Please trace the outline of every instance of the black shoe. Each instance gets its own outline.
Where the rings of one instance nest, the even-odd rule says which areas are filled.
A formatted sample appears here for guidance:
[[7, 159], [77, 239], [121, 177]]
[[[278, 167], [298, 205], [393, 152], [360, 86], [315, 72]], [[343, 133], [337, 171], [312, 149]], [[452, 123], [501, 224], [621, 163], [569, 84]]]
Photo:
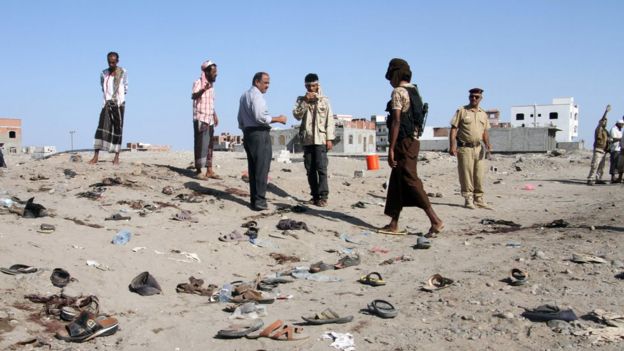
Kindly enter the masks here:
[[251, 205], [251, 209], [255, 211], [259, 211], [268, 210], [268, 206], [265, 204], [263, 205]]
[[598, 184], [603, 185], [608, 183], [602, 180], [597, 180], [596, 179], [595, 184]]

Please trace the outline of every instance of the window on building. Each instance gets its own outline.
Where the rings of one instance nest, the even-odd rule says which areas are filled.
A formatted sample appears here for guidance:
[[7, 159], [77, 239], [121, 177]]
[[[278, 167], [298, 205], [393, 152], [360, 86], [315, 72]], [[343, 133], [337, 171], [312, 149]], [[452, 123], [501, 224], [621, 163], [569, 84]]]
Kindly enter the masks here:
[[358, 144], [362, 144], [362, 136], [360, 135], [358, 135]]
[[541, 117], [541, 114], [538, 114], [538, 117]]
[[285, 145], [286, 143], [286, 137], [284, 135], [280, 135], [279, 138], [279, 145]]
[[556, 112], [550, 112], [549, 115], [549, 119], [558, 119], [558, 113]]
[[574, 115], [574, 120], [577, 120], [578, 116], [578, 115], [576, 112]]
[[524, 120], [524, 116], [525, 117], [523, 113], [517, 113], [516, 116], [516, 120]]
[[373, 136], [369, 136], [369, 142], [368, 142], [371, 146], [373, 143]]
[[9, 131], [9, 138], [14, 139], [16, 138], [16, 132], [14, 131]]
[[348, 144], [353, 144], [353, 135], [349, 135], [348, 138]]
[[533, 117], [534, 115], [535, 114], [530, 114], [530, 117]]

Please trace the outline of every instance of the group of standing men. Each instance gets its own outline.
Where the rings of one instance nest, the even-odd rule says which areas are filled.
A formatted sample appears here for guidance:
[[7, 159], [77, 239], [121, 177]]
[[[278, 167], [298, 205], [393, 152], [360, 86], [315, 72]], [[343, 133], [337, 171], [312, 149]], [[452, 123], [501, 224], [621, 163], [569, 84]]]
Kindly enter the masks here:
[[622, 183], [624, 170], [624, 144], [622, 138], [622, 129], [624, 126], [624, 117], [616, 122], [614, 126], [608, 131], [607, 126], [608, 121], [607, 116], [611, 109], [611, 105], [607, 105], [595, 131], [595, 139], [593, 147], [593, 151], [589, 174], [587, 180], [587, 185], [602, 184], [607, 184], [602, 178], [608, 154], [610, 163], [609, 172], [611, 176], [611, 183]]
[[[388, 163], [392, 169], [384, 213], [391, 218], [391, 222], [379, 231], [388, 234], [400, 234], [398, 220], [403, 207], [415, 206], [424, 210], [431, 223], [429, 236], [443, 231], [444, 224], [434, 211], [417, 174], [417, 160], [420, 147], [419, 137], [424, 126], [423, 118], [426, 114], [426, 106], [423, 102], [416, 85], [410, 83], [412, 73], [406, 60], [395, 58], [390, 61], [386, 76], [393, 89], [387, 108], [388, 114], [389, 143]], [[304, 147], [304, 163], [312, 197], [309, 202], [321, 207], [327, 206], [329, 190], [327, 179], [328, 153], [332, 148], [335, 137], [335, 122], [329, 99], [322, 93], [318, 75], [311, 73], [304, 77], [305, 94], [296, 99], [293, 115], [300, 123], [299, 136]], [[247, 156], [250, 193], [250, 207], [255, 210], [268, 209], [266, 197], [269, 170], [272, 157], [271, 124], [276, 123], [287, 124], [286, 115], [270, 116], [264, 96], [270, 85], [270, 75], [265, 72], [257, 72], [252, 79], [252, 86], [242, 94], [239, 102], [238, 125], [243, 133], [244, 148]], [[483, 199], [484, 158], [492, 150], [488, 134], [489, 124], [486, 113], [479, 106], [483, 92], [481, 88], [470, 89], [469, 104], [458, 109], [452, 120], [449, 141], [449, 154], [458, 157], [458, 169], [462, 195], [465, 199], [465, 208], [491, 208]], [[219, 121], [215, 108], [214, 86], [217, 76], [217, 64], [209, 60], [202, 63], [200, 77], [194, 82], [191, 96], [193, 103], [194, 163], [198, 179], [221, 179], [213, 170], [212, 162], [214, 145], [213, 140], [214, 130]], [[95, 154], [89, 163], [94, 164], [98, 162], [99, 151], [103, 148], [115, 153], [114, 164], [119, 164], [125, 106], [125, 95], [128, 89], [126, 70], [118, 66], [119, 56], [115, 51], [107, 55], [108, 67], [101, 73], [101, 84], [104, 100], [95, 137]]]

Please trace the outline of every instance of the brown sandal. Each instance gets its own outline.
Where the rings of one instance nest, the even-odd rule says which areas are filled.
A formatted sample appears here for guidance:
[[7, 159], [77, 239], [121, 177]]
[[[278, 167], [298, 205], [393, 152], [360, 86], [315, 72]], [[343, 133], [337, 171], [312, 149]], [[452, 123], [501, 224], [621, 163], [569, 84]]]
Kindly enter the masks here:
[[252, 333], [245, 336], [250, 339], [255, 339], [264, 337], [280, 341], [292, 341], [301, 340], [309, 338], [309, 335], [303, 334], [303, 328], [297, 327], [293, 327], [292, 325], [286, 324], [281, 320], [278, 320], [273, 323], [258, 333]]

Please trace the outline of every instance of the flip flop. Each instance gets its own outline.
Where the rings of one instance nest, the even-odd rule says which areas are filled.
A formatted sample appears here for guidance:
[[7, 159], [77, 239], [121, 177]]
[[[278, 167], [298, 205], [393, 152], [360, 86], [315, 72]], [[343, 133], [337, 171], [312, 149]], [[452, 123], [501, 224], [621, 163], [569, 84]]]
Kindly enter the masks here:
[[263, 279], [259, 282], [257, 286], [259, 290], [266, 291], [271, 291], [275, 288], [279, 286], [279, 284], [281, 284], [293, 282], [293, 281], [294, 280], [283, 277], [275, 277], [271, 278], [267, 278]]
[[363, 284], [364, 284], [376, 287], [377, 286], [381, 286], [386, 285], [386, 284], [379, 272], [372, 272], [362, 277], [358, 280], [358, 281]]
[[450, 286], [454, 284], [454, 280], [449, 278], [444, 277], [439, 274], [434, 274], [429, 278], [426, 286], [422, 287], [423, 290], [431, 292], [434, 291], [442, 289]]
[[58, 339], [71, 342], [77, 342], [79, 343], [87, 341], [99, 336], [108, 336], [114, 334], [118, 329], [118, 321], [114, 318], [103, 316], [97, 317], [93, 314], [87, 311], [83, 311], [73, 322], [65, 326], [65, 330], [59, 330], [55, 335]]
[[579, 319], [571, 309], [561, 310], [557, 306], [551, 305], [541, 305], [536, 308], [531, 310], [527, 309], [521, 315], [526, 318], [532, 321], [537, 322], [546, 322], [552, 320], [561, 320], [569, 322]]
[[326, 309], [319, 313], [317, 313], [313, 316], [307, 317], [302, 316], [301, 318], [309, 324], [314, 325], [330, 324], [331, 323], [340, 324], [347, 323], [353, 320], [353, 316], [341, 317], [330, 308], [326, 308]]
[[346, 256], [340, 259], [337, 264], [333, 265], [335, 269], [341, 269], [353, 266], [359, 265], [360, 263], [360, 259], [359, 255], [354, 255], [356, 256]]
[[197, 219], [191, 216], [191, 212], [187, 210], [183, 210], [179, 212], [173, 217], [171, 219], [179, 221], [184, 221], [188, 222], [197, 223], [198, 221]]
[[52, 273], [50, 277], [50, 279], [52, 283], [55, 287], [64, 288], [73, 278], [72, 279], [70, 275], [66, 270], [59, 268], [55, 268]]
[[591, 255], [583, 254], [578, 254], [574, 253], [572, 258], [571, 261], [577, 263], [594, 263], [603, 264], [608, 262], [604, 259], [600, 257]]
[[385, 226], [385, 227], [377, 229], [377, 233], [381, 234], [390, 235], [407, 235], [407, 230], [404, 230], [406, 229], [394, 231]]
[[249, 334], [258, 330], [265, 325], [261, 319], [256, 319], [246, 322], [238, 323], [230, 325], [227, 329], [223, 329], [218, 331], [216, 337], [219, 338], [230, 339], [237, 338], [241, 338]]
[[367, 305], [367, 309], [369, 313], [373, 314], [385, 319], [389, 318], [393, 318], [397, 316], [398, 312], [392, 304], [384, 300], [375, 299], [372, 303]]
[[3, 273], [11, 275], [23, 274], [27, 274], [34, 273], [38, 271], [38, 269], [34, 267], [22, 264], [14, 264], [8, 268], [2, 267], [0, 270]]
[[416, 249], [429, 249], [431, 246], [431, 242], [426, 236], [425, 236], [418, 237], [417, 242], [417, 244], [413, 247]]
[[258, 333], [259, 332], [250, 333], [245, 336], [250, 339], [255, 339], [264, 337], [280, 341], [292, 341], [301, 340], [309, 338], [309, 335], [302, 334], [303, 328], [293, 326], [288, 324], [284, 324], [283, 320], [278, 320], [273, 323]]
[[176, 286], [176, 292], [181, 293], [195, 294], [202, 296], [213, 296], [218, 291], [218, 287], [213, 284], [209, 284], [205, 289], [203, 286], [205, 280], [195, 278], [192, 275], [189, 279], [189, 283], [181, 283]]
[[258, 226], [258, 225], [257, 221], [251, 220], [253, 221], [249, 221], [241, 225], [242, 227], [249, 228], [257, 228]]
[[234, 231], [228, 234], [223, 235], [219, 237], [219, 241], [226, 242], [248, 241], [250, 238], [245, 236], [235, 229]]
[[431, 227], [428, 233], [426, 235], [425, 233], [425, 238], [432, 238], [436, 237], [436, 234], [438, 234], [442, 232], [444, 230], [445, 226], [443, 223], [441, 226], [437, 228]]
[[262, 292], [251, 289], [245, 291], [239, 295], [235, 296], [230, 299], [230, 302], [236, 303], [255, 302], [262, 304], [270, 304], [274, 302], [275, 298], [268, 295]]
[[515, 268], [511, 270], [509, 279], [510, 285], [514, 286], [518, 286], [526, 284], [528, 281], [528, 273], [519, 269]]
[[156, 280], [148, 271], [143, 272], [133, 279], [129, 286], [129, 291], [137, 293], [142, 296], [148, 296], [162, 293], [162, 289]]
[[49, 234], [55, 231], [55, 226], [51, 224], [47, 224], [43, 223], [42, 225], [41, 223], [39, 230], [38, 228], [37, 232], [45, 234]]

